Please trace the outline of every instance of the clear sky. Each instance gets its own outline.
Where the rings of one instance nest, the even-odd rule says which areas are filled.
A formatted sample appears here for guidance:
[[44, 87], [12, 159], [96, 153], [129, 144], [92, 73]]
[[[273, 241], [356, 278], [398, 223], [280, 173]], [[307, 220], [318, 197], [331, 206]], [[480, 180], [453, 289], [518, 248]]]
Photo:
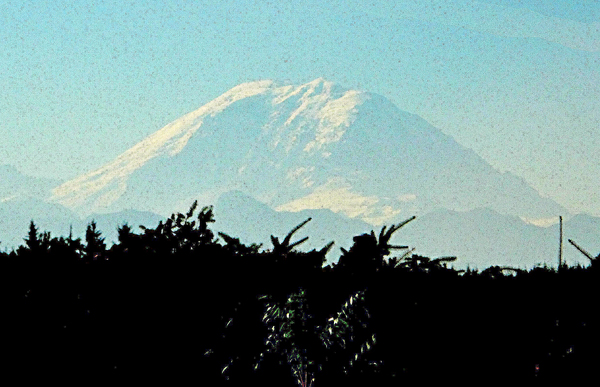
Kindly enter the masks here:
[[10, 164], [27, 174], [67, 179], [102, 165], [169, 122], [197, 108], [241, 82], [272, 79], [298, 84], [322, 77], [346, 87], [379, 93], [389, 98], [403, 110], [418, 114], [480, 155], [497, 168], [523, 177], [544, 195], [551, 197], [572, 211], [600, 215], [600, 163], [596, 157], [600, 148], [600, 1], [530, 0], [455, 0], [376, 2], [352, 1], [214, 1], [4, 1], [0, 2], [0, 164]]

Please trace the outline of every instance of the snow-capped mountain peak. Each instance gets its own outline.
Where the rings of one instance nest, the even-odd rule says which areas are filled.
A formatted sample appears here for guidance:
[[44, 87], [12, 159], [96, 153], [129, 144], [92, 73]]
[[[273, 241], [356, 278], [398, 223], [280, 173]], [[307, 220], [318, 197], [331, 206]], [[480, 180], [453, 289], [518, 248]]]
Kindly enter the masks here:
[[542, 198], [522, 180], [512, 175], [499, 173], [473, 152], [463, 147], [416, 115], [403, 112], [382, 96], [344, 88], [332, 82], [319, 78], [303, 85], [282, 85], [269, 80], [245, 83], [235, 87], [205, 105], [165, 126], [99, 169], [62, 184], [53, 191], [53, 200], [84, 215], [94, 212], [116, 211], [131, 208], [165, 214], [181, 210], [197, 198], [209, 205], [223, 192], [240, 190], [280, 210], [299, 211], [310, 209], [327, 209], [374, 224], [385, 223], [399, 216], [418, 214], [434, 208], [465, 210], [481, 207], [490, 207], [501, 213], [533, 218], [552, 217], [566, 211], [551, 200]]

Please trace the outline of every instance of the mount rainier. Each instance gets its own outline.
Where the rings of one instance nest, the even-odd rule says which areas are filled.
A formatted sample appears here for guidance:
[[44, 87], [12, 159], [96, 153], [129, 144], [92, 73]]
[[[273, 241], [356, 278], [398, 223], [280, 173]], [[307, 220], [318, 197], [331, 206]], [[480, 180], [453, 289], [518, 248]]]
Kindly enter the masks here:
[[386, 223], [400, 216], [418, 215], [440, 208], [463, 211], [486, 207], [503, 214], [520, 216], [531, 219], [554, 217], [566, 211], [552, 200], [542, 197], [522, 180], [509, 173], [499, 173], [472, 151], [463, 147], [418, 116], [404, 112], [380, 95], [343, 88], [320, 78], [304, 85], [279, 85], [272, 81], [261, 81], [241, 84], [198, 109], [172, 122], [98, 169], [60, 185], [53, 190], [52, 200], [84, 215], [96, 212], [111, 212], [133, 208], [167, 215], [176, 210], [183, 210], [195, 199], [211, 205], [222, 193], [239, 190], [280, 211], [326, 209], [375, 225]]

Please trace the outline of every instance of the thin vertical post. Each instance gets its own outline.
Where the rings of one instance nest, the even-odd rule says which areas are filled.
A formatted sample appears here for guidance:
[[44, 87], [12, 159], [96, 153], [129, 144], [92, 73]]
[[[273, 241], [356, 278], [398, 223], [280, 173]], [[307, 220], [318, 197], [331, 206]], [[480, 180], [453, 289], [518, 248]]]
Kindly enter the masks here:
[[559, 216], [559, 269], [562, 267], [563, 263], [563, 257], [562, 259], [563, 251], [563, 223], [562, 216]]

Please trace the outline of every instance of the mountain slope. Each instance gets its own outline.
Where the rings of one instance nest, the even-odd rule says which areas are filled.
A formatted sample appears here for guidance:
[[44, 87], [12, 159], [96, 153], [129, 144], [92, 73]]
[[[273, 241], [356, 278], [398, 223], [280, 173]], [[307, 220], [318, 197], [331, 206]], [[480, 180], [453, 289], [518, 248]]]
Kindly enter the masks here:
[[29, 197], [44, 200], [51, 196], [51, 190], [58, 185], [62, 182], [53, 179], [39, 178], [29, 176], [18, 171], [14, 166], [8, 165], [0, 165], [0, 202], [9, 201], [16, 198], [20, 198]]

